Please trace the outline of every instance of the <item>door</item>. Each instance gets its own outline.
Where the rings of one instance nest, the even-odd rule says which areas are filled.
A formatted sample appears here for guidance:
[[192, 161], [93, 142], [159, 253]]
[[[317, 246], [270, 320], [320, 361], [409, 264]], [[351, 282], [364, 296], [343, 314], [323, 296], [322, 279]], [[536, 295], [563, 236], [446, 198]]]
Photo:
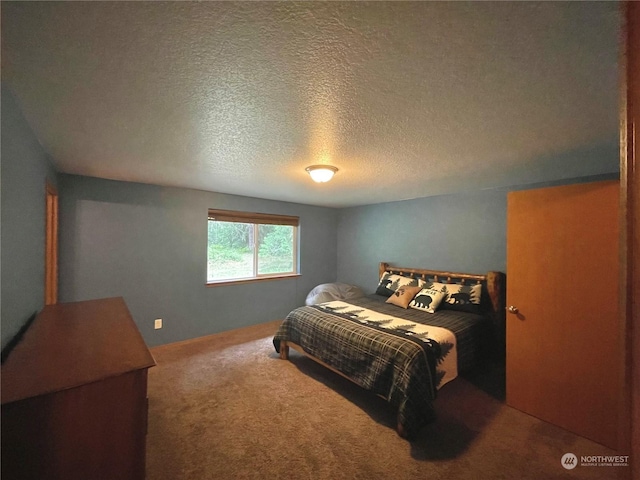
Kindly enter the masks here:
[[507, 402], [510, 406], [612, 448], [617, 448], [618, 399], [620, 394], [618, 309], [619, 277], [618, 240], [619, 182], [611, 181], [547, 188], [509, 193], [507, 212]]

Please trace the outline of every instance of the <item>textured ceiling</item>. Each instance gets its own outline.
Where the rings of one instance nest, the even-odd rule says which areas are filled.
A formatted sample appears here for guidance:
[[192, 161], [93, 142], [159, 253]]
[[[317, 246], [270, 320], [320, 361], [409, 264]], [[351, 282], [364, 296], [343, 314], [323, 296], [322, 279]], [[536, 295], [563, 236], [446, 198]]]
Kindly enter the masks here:
[[[616, 3], [307, 2], [2, 2], [2, 82], [8, 85], [41, 143], [62, 172], [329, 206], [361, 205], [459, 191], [601, 173], [617, 161], [603, 145], [614, 145], [618, 136], [617, 42], [620, 18]], [[330, 163], [340, 170], [329, 184], [313, 184], [303, 168], [315, 163]]]

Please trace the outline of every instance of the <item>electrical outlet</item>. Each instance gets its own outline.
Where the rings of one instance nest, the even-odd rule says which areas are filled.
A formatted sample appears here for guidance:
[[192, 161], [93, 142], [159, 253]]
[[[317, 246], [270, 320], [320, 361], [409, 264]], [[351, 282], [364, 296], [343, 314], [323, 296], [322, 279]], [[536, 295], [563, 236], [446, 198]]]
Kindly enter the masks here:
[[162, 327], [162, 319], [160, 318], [156, 319], [155, 318], [154, 328], [157, 329], [161, 329]]

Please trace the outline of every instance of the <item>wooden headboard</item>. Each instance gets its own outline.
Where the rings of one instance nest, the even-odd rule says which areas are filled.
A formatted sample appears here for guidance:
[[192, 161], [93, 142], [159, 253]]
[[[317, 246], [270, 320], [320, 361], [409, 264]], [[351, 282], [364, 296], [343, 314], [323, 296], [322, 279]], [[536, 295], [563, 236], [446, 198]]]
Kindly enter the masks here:
[[382, 261], [379, 265], [379, 278], [383, 275], [385, 271], [406, 276], [444, 283], [473, 284], [483, 284], [483, 297], [482, 306], [485, 313], [490, 319], [493, 325], [496, 345], [500, 357], [504, 356], [506, 325], [506, 277], [503, 272], [491, 271], [483, 275], [477, 274], [442, 271], [392, 266], [388, 263]]

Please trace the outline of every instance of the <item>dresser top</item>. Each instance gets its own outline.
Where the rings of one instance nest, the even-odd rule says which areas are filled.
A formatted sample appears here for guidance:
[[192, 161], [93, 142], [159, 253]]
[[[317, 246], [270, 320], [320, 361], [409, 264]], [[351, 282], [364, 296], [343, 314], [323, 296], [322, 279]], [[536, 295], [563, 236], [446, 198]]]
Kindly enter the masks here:
[[1, 368], [1, 400], [3, 404], [71, 388], [153, 366], [155, 362], [131, 316], [123, 298], [103, 299], [46, 306], [37, 316]]

